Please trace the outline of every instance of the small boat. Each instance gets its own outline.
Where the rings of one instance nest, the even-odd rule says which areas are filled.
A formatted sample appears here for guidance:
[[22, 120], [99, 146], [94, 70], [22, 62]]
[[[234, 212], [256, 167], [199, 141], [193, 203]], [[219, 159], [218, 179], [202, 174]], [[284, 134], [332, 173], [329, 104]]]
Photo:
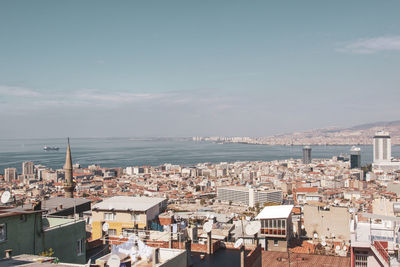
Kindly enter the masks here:
[[201, 254], [200, 257], [201, 260], [204, 260], [205, 258], [205, 254]]
[[59, 147], [53, 147], [45, 146], [42, 148], [46, 151], [58, 151], [59, 149]]

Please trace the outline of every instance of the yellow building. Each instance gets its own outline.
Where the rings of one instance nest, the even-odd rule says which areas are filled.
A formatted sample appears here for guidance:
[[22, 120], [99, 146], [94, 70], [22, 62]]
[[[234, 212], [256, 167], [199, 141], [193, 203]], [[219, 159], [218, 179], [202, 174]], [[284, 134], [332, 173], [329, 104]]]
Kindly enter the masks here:
[[92, 238], [95, 239], [101, 238], [104, 234], [103, 229], [104, 222], [108, 224], [108, 234], [111, 236], [118, 236], [122, 235], [126, 236], [132, 233], [133, 229], [148, 229], [150, 222], [166, 209], [167, 203], [167, 198], [135, 197], [116, 196], [105, 200], [93, 206], [92, 211]]

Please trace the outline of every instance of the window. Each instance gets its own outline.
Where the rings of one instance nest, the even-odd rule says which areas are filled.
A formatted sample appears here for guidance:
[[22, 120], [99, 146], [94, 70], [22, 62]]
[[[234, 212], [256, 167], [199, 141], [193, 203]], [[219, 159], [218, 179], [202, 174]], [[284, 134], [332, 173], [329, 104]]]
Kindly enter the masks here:
[[7, 240], [7, 233], [6, 224], [0, 224], [0, 242], [3, 241]]
[[117, 233], [116, 229], [108, 229], [108, 235], [111, 236], [116, 236], [117, 234]]
[[115, 220], [115, 214], [113, 213], [104, 213], [104, 220], [106, 220], [110, 221]]
[[134, 234], [134, 229], [122, 229], [122, 234], [124, 237], [128, 237], [133, 234]]
[[355, 267], [366, 267], [368, 266], [367, 262], [368, 264], [368, 257], [369, 256], [365, 255], [356, 254], [355, 257]]
[[140, 220], [140, 214], [132, 214], [132, 221], [137, 222]]
[[274, 246], [277, 247], [278, 245], [278, 240], [274, 240]]
[[84, 239], [80, 239], [78, 240], [77, 241], [77, 255], [79, 255], [83, 254], [84, 250]]

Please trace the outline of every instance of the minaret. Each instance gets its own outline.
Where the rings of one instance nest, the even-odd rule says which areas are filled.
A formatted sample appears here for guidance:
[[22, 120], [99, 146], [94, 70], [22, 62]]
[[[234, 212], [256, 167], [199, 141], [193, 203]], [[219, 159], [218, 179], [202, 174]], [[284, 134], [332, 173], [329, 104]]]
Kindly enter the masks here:
[[73, 193], [75, 186], [74, 182], [73, 181], [73, 170], [71, 153], [69, 141], [69, 137], [68, 140], [68, 142], [66, 156], [66, 161], [64, 166], [65, 174], [65, 181], [64, 186], [65, 196], [68, 198], [73, 198]]

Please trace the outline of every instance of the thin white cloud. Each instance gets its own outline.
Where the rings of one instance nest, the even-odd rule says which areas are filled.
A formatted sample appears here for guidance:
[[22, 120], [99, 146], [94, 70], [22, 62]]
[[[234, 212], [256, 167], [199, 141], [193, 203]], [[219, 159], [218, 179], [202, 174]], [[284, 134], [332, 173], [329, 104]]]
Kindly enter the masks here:
[[339, 48], [338, 51], [343, 52], [359, 54], [371, 54], [383, 51], [400, 51], [400, 36], [384, 36], [382, 37], [369, 38], [363, 39], [359, 39], [355, 41], [346, 43], [343, 47]]
[[96, 90], [86, 90], [82, 91], [79, 91], [74, 94], [75, 98], [82, 100], [88, 101], [93, 102], [91, 101], [98, 102], [119, 103], [123, 104], [124, 103], [129, 103], [142, 101], [147, 100], [151, 100], [161, 98], [166, 95], [162, 94], [158, 94], [144, 93], [139, 94], [122, 92], [104, 93], [100, 92]]
[[0, 85], [0, 95], [3, 96], [25, 97], [38, 97], [42, 95], [38, 92], [28, 88], [13, 86]]

